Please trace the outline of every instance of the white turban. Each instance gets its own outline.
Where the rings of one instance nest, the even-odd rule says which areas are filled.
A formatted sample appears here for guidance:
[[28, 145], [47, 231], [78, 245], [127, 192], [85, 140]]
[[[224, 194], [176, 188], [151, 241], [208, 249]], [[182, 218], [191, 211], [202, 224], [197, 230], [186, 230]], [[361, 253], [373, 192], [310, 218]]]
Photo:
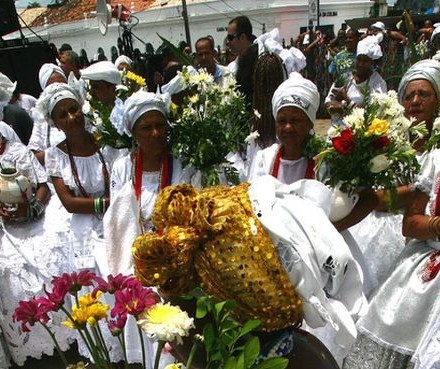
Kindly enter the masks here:
[[261, 55], [267, 51], [267, 52], [278, 55], [282, 60], [286, 70], [287, 75], [293, 72], [298, 72], [303, 69], [306, 65], [306, 58], [302, 52], [299, 49], [292, 47], [290, 49], [286, 49], [282, 47], [278, 28], [276, 28], [258, 37], [257, 37], [254, 43], [258, 44], [259, 55]]
[[137, 120], [145, 113], [151, 111], [158, 111], [163, 114], [166, 119], [168, 116], [171, 102], [169, 93], [161, 95], [141, 90], [128, 97], [124, 104], [124, 118], [125, 133], [131, 137], [132, 135], [133, 128]]
[[39, 71], [39, 80], [40, 86], [43, 90], [46, 88], [48, 80], [52, 75], [53, 73], [57, 73], [64, 77], [67, 83], [67, 80], [64, 71], [58, 65], [51, 63], [46, 63], [41, 66], [41, 67]]
[[55, 125], [51, 116], [53, 110], [58, 102], [65, 99], [74, 99], [80, 104], [81, 108], [83, 104], [83, 100], [79, 92], [70, 86], [64, 83], [53, 83], [44, 89], [42, 93], [36, 103], [36, 108], [48, 123], [51, 127]]
[[383, 54], [379, 43], [383, 37], [382, 35], [370, 35], [359, 41], [357, 47], [357, 56], [361, 55], [365, 55], [374, 60], [381, 58]]
[[383, 22], [379, 21], [376, 22], [371, 25], [371, 29], [372, 28], [379, 30], [383, 32], [386, 30], [385, 24]]
[[400, 102], [402, 102], [404, 94], [408, 84], [412, 81], [417, 80], [426, 80], [430, 82], [436, 93], [438, 103], [440, 103], [440, 62], [436, 60], [430, 59], [425, 59], [416, 63], [409, 68], [403, 76], [399, 85], [398, 90], [398, 97]]
[[114, 63], [117, 68], [118, 68], [120, 64], [124, 63], [130, 66], [131, 67], [133, 62], [130, 58], [124, 55], [120, 55], [115, 61]]
[[440, 23], [436, 23], [435, 25], [434, 23], [434, 27], [435, 27], [432, 33], [430, 38], [430, 42], [432, 42], [435, 36], [440, 33]]
[[4, 107], [8, 104], [11, 98], [12, 94], [16, 88], [16, 82], [14, 83], [4, 74], [0, 72], [0, 122], [3, 118], [3, 111]]
[[275, 120], [280, 109], [287, 106], [292, 106], [301, 109], [308, 117], [312, 124], [315, 122], [320, 100], [319, 97], [319, 93], [315, 84], [309, 80], [304, 78], [298, 71], [290, 74], [289, 78], [278, 87], [274, 93], [272, 100], [272, 105], [273, 115]]
[[100, 61], [102, 62], [97, 62], [82, 70], [81, 73], [81, 78], [96, 81], [105, 81], [112, 84], [117, 85], [122, 83], [121, 73], [113, 63], [109, 61]]

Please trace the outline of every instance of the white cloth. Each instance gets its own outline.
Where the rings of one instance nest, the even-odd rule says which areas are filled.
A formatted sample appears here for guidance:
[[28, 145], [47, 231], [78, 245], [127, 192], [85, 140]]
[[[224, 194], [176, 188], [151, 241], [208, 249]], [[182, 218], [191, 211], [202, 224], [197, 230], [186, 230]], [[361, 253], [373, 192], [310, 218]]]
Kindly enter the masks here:
[[12, 94], [16, 88], [16, 82], [13, 83], [6, 75], [0, 72], [0, 102], [9, 102], [10, 98], [11, 98]]
[[[248, 175], [247, 182], [253, 182], [258, 177], [270, 174], [276, 154], [279, 149], [279, 144], [276, 143], [265, 149], [257, 151], [253, 160], [252, 160]], [[288, 184], [292, 183], [305, 177], [306, 172], [308, 165], [308, 159], [304, 157], [297, 160], [287, 160], [281, 158], [277, 178], [281, 183]]]
[[29, 114], [31, 113], [31, 109], [34, 108], [37, 100], [34, 96], [28, 94], [22, 93], [20, 93], [19, 97], [15, 103], [15, 104], [19, 106], [23, 109]]
[[168, 93], [161, 95], [141, 90], [133, 94], [125, 101], [123, 114], [125, 133], [131, 137], [133, 128], [137, 120], [145, 113], [153, 110], [161, 112], [166, 117], [168, 116], [170, 109], [170, 96]]
[[[248, 191], [252, 202], [254, 212], [259, 215], [259, 219], [271, 238], [278, 251], [279, 257], [297, 291], [302, 297], [305, 321], [312, 328], [326, 326], [335, 333], [334, 338], [337, 344], [346, 349], [350, 348], [357, 336], [353, 318], [357, 316], [364, 302], [362, 291], [362, 278], [358, 267], [341, 235], [335, 229], [322, 209], [312, 202], [302, 198], [296, 192], [299, 182], [288, 186], [282, 184], [271, 176], [257, 178]], [[312, 182], [316, 192], [323, 192], [318, 196], [328, 200], [332, 192], [324, 185], [316, 181], [310, 180], [304, 182]]]
[[121, 84], [122, 80], [121, 73], [113, 63], [109, 61], [101, 61], [93, 64], [86, 68], [81, 71], [81, 78], [91, 80], [98, 81], [102, 80], [115, 85]]
[[315, 121], [320, 99], [319, 97], [319, 93], [315, 84], [298, 73], [294, 72], [289, 75], [289, 78], [279, 85], [275, 91], [272, 98], [272, 110], [275, 121], [277, 119], [277, 115], [280, 109], [287, 106], [292, 106], [301, 109], [309, 118], [309, 119], [313, 125]]
[[43, 90], [47, 87], [47, 83], [49, 79], [52, 75], [53, 73], [57, 73], [64, 77], [67, 83], [67, 79], [64, 72], [61, 68], [61, 67], [55, 64], [51, 63], [46, 63], [41, 66], [41, 67], [39, 71], [39, 81], [41, 89]]
[[[357, 106], [362, 106], [364, 102], [364, 89], [368, 88], [371, 93], [387, 93], [387, 87], [386, 83], [379, 73], [373, 72], [369, 79], [365, 81], [358, 84], [355, 80], [353, 74], [350, 72], [347, 77], [346, 88], [347, 95], [352, 102]], [[332, 90], [335, 88], [335, 84], [333, 83], [325, 100], [325, 103], [327, 103], [335, 100]]]
[[21, 143], [21, 140], [13, 129], [13, 128], [3, 121], [0, 120], [0, 135], [6, 138], [6, 140], [10, 143], [18, 142]]
[[384, 35], [370, 35], [359, 41], [357, 47], [357, 56], [361, 55], [365, 55], [374, 60], [380, 59], [383, 55], [382, 50], [379, 44]]
[[65, 135], [63, 131], [53, 126], [50, 126], [41, 114], [39, 114], [37, 110], [33, 109], [31, 114], [34, 121], [34, 123], [31, 136], [27, 145], [30, 150], [37, 151], [43, 151], [49, 147], [57, 145], [65, 139]]
[[132, 67], [133, 61], [129, 57], [124, 55], [121, 55], [117, 57], [114, 63], [117, 68], [121, 65], [120, 64], [124, 63]]
[[[0, 323], [10, 355], [16, 364], [23, 365], [27, 357], [41, 358], [42, 354], [53, 355], [55, 347], [45, 330], [37, 323], [29, 333], [22, 332], [20, 324], [12, 322], [12, 316], [20, 300], [26, 300], [35, 295], [41, 296], [44, 292], [42, 284], [49, 284], [53, 276], [60, 275], [65, 272], [70, 272], [70, 249], [64, 241], [64, 234], [69, 230], [66, 225], [58, 223], [59, 215], [52, 199], [46, 207], [45, 213], [40, 219], [23, 223], [0, 223]], [[45, 182], [47, 177], [45, 172], [33, 154], [29, 152], [22, 143], [7, 143], [4, 154], [0, 158], [1, 163], [12, 161], [17, 169], [29, 178], [34, 185]], [[53, 314], [49, 327], [55, 334], [62, 350], [67, 350], [75, 332], [59, 324], [66, 318], [63, 313]], [[8, 364], [0, 367], [7, 368]]]
[[[426, 270], [429, 260], [440, 247], [440, 243], [433, 241], [421, 241], [413, 239], [404, 249], [390, 276], [376, 292], [369, 305], [368, 313], [358, 321], [358, 329], [371, 339], [386, 348], [411, 356], [419, 346], [426, 335], [436, 323], [438, 317], [440, 302], [440, 274], [427, 281], [423, 281], [421, 277]], [[440, 150], [431, 151], [425, 161], [416, 182], [416, 187], [430, 195], [425, 212], [428, 215], [432, 215], [436, 197], [435, 193], [437, 188], [440, 171]], [[440, 352], [436, 352], [437, 357], [440, 357]], [[423, 361], [423, 356], [418, 358]]]

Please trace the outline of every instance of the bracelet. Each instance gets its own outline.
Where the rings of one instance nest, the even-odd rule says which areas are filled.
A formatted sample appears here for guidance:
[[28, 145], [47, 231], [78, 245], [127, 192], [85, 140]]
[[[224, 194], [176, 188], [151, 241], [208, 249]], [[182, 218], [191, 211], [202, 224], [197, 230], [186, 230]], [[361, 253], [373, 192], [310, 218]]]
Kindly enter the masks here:
[[38, 200], [34, 197], [28, 202], [28, 212], [27, 217], [32, 220], [40, 218], [43, 214], [45, 209], [45, 206]]
[[428, 232], [435, 238], [437, 238], [439, 234], [438, 230], [439, 228], [440, 217], [438, 216], [430, 216], [428, 220]]
[[103, 198], [101, 197], [96, 197], [98, 198], [94, 198], [94, 212], [98, 214], [102, 214], [104, 212], [103, 209]]

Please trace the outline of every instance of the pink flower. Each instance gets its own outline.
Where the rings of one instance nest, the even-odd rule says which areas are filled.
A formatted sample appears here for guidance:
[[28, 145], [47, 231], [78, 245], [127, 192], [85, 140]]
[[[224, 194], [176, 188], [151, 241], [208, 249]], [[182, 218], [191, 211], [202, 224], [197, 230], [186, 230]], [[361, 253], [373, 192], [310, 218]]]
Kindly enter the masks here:
[[67, 289], [66, 293], [69, 292], [73, 295], [79, 291], [85, 286], [92, 286], [95, 279], [96, 279], [96, 275], [94, 273], [87, 270], [84, 270], [78, 273], [74, 272], [70, 274], [65, 273], [60, 277], [53, 277], [52, 283], [54, 286], [54, 290], [58, 290], [60, 294]]
[[98, 277], [94, 278], [97, 283], [97, 287], [94, 289], [93, 294], [94, 296], [98, 291], [102, 291], [104, 293], [109, 292], [107, 293], [114, 294], [117, 290], [122, 290], [131, 286], [139, 282], [132, 276], [126, 276], [119, 274], [115, 276], [109, 274], [106, 281], [102, 278]]
[[147, 309], [154, 305], [159, 301], [159, 296], [152, 288], [144, 287], [138, 282], [127, 288], [124, 290], [120, 290], [115, 292], [115, 304], [111, 312], [111, 316], [113, 317], [124, 314], [129, 314], [137, 317], [143, 312]]
[[40, 305], [38, 301], [34, 297], [27, 301], [20, 301], [18, 306], [15, 310], [13, 316], [13, 321], [21, 321], [21, 327], [24, 332], [30, 332], [30, 329], [27, 324], [33, 327], [35, 323], [39, 322], [43, 324], [47, 323], [49, 320], [48, 311], [45, 307]]
[[113, 336], [117, 336], [121, 333], [124, 328], [126, 324], [127, 318], [127, 314], [121, 314], [123, 315], [119, 315], [114, 319], [108, 321], [108, 327]]

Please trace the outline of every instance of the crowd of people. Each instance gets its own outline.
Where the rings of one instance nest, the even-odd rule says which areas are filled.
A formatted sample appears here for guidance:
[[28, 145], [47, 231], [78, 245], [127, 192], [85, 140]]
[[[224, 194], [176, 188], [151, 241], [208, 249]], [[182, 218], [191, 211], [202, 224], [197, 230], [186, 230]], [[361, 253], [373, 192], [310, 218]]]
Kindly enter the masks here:
[[[387, 30], [382, 22], [374, 22], [365, 35], [352, 28], [341, 29], [333, 40], [319, 30], [302, 33], [290, 48], [284, 48], [277, 29], [255, 38], [249, 18], [240, 15], [229, 22], [225, 44], [232, 59], [223, 64], [211, 36], [201, 38], [195, 43], [194, 68], [204, 70], [211, 75], [213, 84], [227, 85], [234, 81], [250, 111], [249, 132], [258, 131], [258, 137], [240, 153], [240, 180], [251, 183], [250, 195], [256, 213], [276, 245], [281, 262], [301, 296], [304, 307], [303, 329], [323, 341], [325, 355], [316, 358], [315, 367], [366, 369], [434, 369], [440, 366], [440, 223], [438, 149], [426, 150], [426, 144], [437, 123], [440, 104], [440, 62], [436, 55], [440, 31], [428, 22], [417, 31], [407, 13], [395, 30]], [[199, 169], [184, 165], [182, 159], [171, 154], [169, 136], [173, 128], [169, 112], [173, 105], [178, 116], [185, 92], [179, 82], [184, 60], [164, 46], [159, 59], [151, 58], [141, 65], [123, 54], [113, 61], [99, 60], [83, 68], [79, 56], [67, 47], [60, 51], [57, 64], [47, 63], [41, 66], [38, 77], [42, 92], [37, 98], [16, 92], [16, 84], [0, 72], [0, 169], [14, 168], [29, 179], [29, 194], [16, 205], [0, 200], [0, 324], [1, 328], [0, 367], [5, 368], [13, 364], [24, 365], [28, 357], [40, 358], [42, 354], [53, 354], [54, 347], [43, 327], [37, 327], [25, 333], [12, 317], [19, 301], [39, 293], [52, 277], [67, 272], [90, 269], [103, 276], [109, 273], [133, 273], [131, 245], [139, 235], [155, 230], [151, 218], [158, 193], [170, 185], [186, 183], [201, 187]], [[414, 183], [396, 183], [399, 213], [389, 213], [385, 206], [386, 191], [363, 191], [350, 214], [332, 223], [321, 209], [327, 208], [323, 178], [315, 170], [315, 159], [304, 151], [305, 144], [315, 135], [314, 126], [320, 109], [329, 112], [334, 127], [344, 126], [343, 116], [356, 107], [362, 107], [370, 93], [382, 93], [395, 88], [406, 116], [415, 124], [424, 122], [427, 129], [426, 137], [408, 137], [417, 153], [421, 168]], [[115, 131], [130, 138], [133, 148], [102, 146], [96, 138], [96, 129], [84, 113], [89, 99], [98, 101], [102, 109], [107, 109]], [[131, 70], [145, 78], [146, 86], [124, 98], [118, 95], [123, 75]], [[60, 325], [61, 317], [53, 315], [52, 324], [62, 351], [75, 341], [75, 335]], [[405, 61], [406, 68], [397, 82], [387, 79], [388, 63], [396, 63], [396, 54]], [[426, 51], [412, 59], [410, 43], [426, 44]], [[128, 362], [140, 362], [140, 352], [133, 345], [128, 352]], [[111, 353], [113, 362], [122, 360], [121, 353], [115, 348]], [[166, 354], [163, 364], [174, 360]], [[293, 352], [302, 346], [293, 344]]]

